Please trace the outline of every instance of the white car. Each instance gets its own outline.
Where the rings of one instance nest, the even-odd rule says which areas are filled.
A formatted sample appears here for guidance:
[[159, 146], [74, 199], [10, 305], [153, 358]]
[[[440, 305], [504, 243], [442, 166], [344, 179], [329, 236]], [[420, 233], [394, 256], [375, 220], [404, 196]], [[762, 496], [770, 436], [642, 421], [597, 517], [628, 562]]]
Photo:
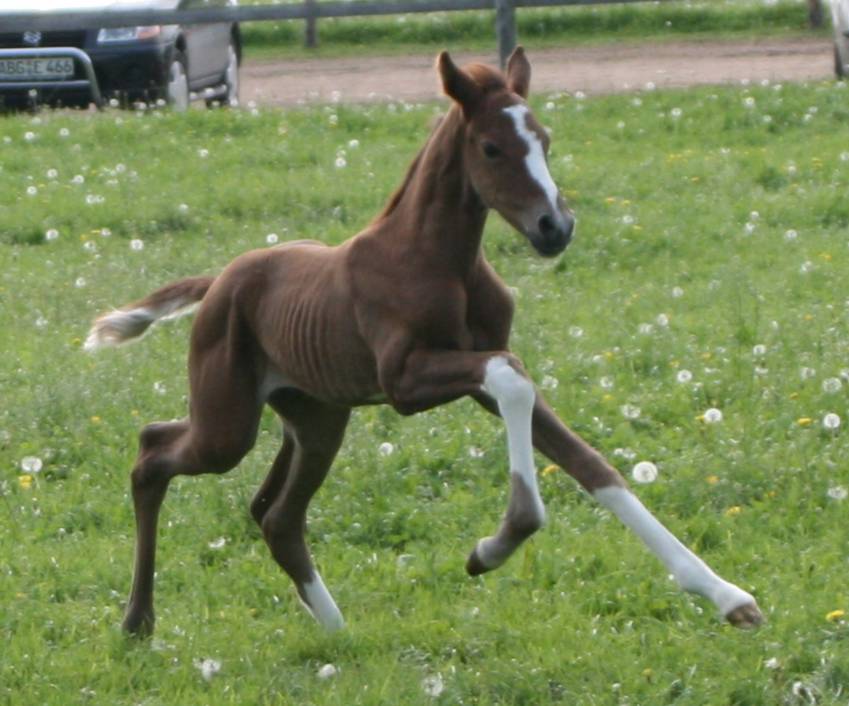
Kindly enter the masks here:
[[831, 5], [834, 33], [834, 44], [835, 72], [838, 77], [842, 78], [849, 75], [849, 0], [832, 0]]

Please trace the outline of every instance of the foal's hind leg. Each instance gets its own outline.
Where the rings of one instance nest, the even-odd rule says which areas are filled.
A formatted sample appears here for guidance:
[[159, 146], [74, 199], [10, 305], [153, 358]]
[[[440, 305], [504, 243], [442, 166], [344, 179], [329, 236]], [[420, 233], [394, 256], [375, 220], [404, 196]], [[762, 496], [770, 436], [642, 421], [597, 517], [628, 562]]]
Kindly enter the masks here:
[[130, 633], [150, 634], [154, 626], [153, 593], [157, 525], [159, 511], [171, 479], [177, 475], [195, 475], [206, 472], [222, 473], [235, 467], [253, 445], [261, 409], [253, 369], [247, 361], [229, 353], [222, 347], [207, 350], [202, 360], [192, 360], [192, 398], [190, 420], [149, 425], [141, 433], [139, 455], [131, 476], [137, 530], [134, 578], [123, 626]]
[[305, 539], [306, 513], [309, 502], [323, 481], [341, 444], [350, 413], [349, 409], [326, 405], [303, 396], [272, 405], [283, 418], [293, 440], [291, 453], [285, 469], [281, 463], [286, 460], [286, 442], [257, 498], [282, 483], [278, 494], [264, 514], [261, 523], [264, 536], [274, 558], [292, 579], [304, 605], [320, 624], [330, 631], [344, 626], [343, 617], [312, 562]]

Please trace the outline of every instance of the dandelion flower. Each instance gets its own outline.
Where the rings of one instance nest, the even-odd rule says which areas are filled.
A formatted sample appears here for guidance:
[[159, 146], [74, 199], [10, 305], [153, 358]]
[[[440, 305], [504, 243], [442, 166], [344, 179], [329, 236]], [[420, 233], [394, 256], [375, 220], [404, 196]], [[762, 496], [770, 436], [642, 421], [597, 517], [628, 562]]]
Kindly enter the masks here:
[[18, 482], [21, 489], [25, 490], [29, 490], [33, 483], [33, 476], [29, 474], [23, 474], [18, 477]]
[[649, 461], [641, 461], [634, 466], [632, 470], [632, 476], [635, 481], [642, 484], [646, 484], [654, 482], [657, 478], [658, 474], [658, 470], [655, 464]]
[[812, 425], [813, 419], [809, 417], [801, 417], [797, 420], [797, 424], [804, 427]]
[[738, 516], [742, 512], [742, 508], [739, 506], [730, 506], [725, 512], [725, 516], [730, 518]]
[[692, 372], [686, 369], [683, 369], [677, 372], [676, 377], [677, 382], [683, 384], [689, 383], [693, 377]]
[[830, 612], [826, 615], [826, 620], [830, 622], [836, 622], [841, 620], [845, 615], [845, 610], [841, 609], [837, 609]]
[[227, 539], [223, 536], [209, 542], [208, 547], [215, 550], [222, 549], [226, 544]]
[[130, 242], [130, 246], [131, 250], [136, 251], [140, 251], [144, 249], [144, 241], [140, 239], [132, 239]]
[[765, 344], [757, 344], [752, 348], [752, 353], [754, 356], [761, 357], [765, 355], [767, 350]]
[[394, 453], [395, 447], [391, 442], [384, 442], [379, 445], [378, 452], [381, 456], [388, 456]]
[[559, 469], [558, 465], [550, 464], [541, 471], [541, 475], [548, 476], [556, 473]]
[[272, 245], [278, 243], [279, 239], [279, 236], [275, 233], [271, 233], [266, 236], [266, 241], [267, 243]]
[[335, 166], [337, 169], [341, 169], [347, 167], [347, 162], [344, 156], [338, 156], [335, 161]]
[[54, 241], [59, 238], [59, 232], [56, 228], [51, 228], [46, 231], [45, 236], [45, 240], [49, 242]]

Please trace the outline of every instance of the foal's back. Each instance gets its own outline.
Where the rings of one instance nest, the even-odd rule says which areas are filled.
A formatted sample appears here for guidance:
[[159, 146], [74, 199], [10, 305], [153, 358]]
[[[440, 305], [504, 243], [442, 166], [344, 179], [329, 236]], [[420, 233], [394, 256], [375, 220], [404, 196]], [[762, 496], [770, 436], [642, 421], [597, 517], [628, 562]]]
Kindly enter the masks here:
[[379, 392], [372, 354], [360, 338], [352, 298], [351, 284], [346, 264], [351, 241], [332, 248], [315, 241], [295, 241], [272, 248], [252, 251], [239, 256], [220, 275], [204, 299], [193, 330], [193, 349], [202, 349], [227, 336], [241, 349], [251, 347], [260, 384], [297, 388], [318, 399], [345, 404], [359, 404]]

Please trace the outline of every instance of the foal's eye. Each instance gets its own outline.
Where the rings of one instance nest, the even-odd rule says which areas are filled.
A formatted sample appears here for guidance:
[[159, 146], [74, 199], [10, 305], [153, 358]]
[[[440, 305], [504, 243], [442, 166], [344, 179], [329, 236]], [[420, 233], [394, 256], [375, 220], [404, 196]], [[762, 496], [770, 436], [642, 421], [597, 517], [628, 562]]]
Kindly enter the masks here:
[[493, 159], [499, 157], [502, 153], [500, 149], [494, 144], [490, 142], [483, 142], [482, 147], [483, 151], [487, 158]]

